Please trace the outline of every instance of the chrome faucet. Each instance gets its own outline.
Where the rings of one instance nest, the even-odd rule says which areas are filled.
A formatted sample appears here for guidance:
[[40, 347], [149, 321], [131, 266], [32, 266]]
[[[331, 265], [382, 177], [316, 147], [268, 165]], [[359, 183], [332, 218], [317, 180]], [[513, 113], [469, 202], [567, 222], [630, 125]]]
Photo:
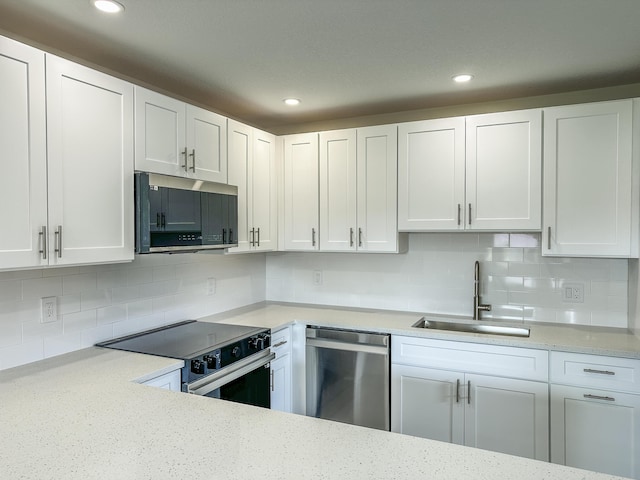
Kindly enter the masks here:
[[480, 311], [491, 311], [491, 304], [480, 304], [480, 274], [479, 261], [475, 261], [474, 270], [474, 285], [473, 308], [473, 320], [480, 320]]

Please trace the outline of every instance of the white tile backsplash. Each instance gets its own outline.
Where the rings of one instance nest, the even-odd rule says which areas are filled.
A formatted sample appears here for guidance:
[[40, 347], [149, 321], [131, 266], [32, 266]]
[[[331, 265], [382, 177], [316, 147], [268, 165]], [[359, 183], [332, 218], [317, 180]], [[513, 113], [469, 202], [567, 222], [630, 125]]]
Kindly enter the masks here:
[[[226, 255], [216, 254], [140, 255], [131, 263], [8, 272], [0, 272], [0, 370], [86, 347], [101, 341], [190, 318], [194, 318], [243, 306], [265, 300], [266, 263], [264, 254], [246, 255]], [[58, 320], [50, 323], [40, 323], [40, 297], [57, 296]], [[207, 295], [206, 282], [209, 277], [217, 278], [217, 289], [215, 295]]]
[[[508, 319], [518, 322], [547, 322], [570, 323], [628, 328], [628, 259], [612, 259], [542, 257], [540, 247], [540, 234], [439, 233], [409, 234], [409, 249], [407, 254], [373, 254], [305, 253], [267, 254], [267, 300], [327, 304], [352, 307], [378, 308], [462, 315], [471, 315], [473, 294], [473, 264], [476, 259], [481, 262], [481, 293], [483, 303], [492, 303], [492, 311], [483, 313], [484, 318]], [[561, 287], [566, 282], [585, 284], [585, 302], [580, 304], [562, 302]], [[313, 285], [313, 273], [316, 269], [323, 272], [323, 285]]]

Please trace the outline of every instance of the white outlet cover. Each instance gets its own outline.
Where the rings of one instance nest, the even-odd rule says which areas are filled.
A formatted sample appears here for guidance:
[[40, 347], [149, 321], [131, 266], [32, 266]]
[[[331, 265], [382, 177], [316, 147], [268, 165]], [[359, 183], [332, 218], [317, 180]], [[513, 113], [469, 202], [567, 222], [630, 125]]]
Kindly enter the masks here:
[[57, 321], [57, 297], [53, 296], [54, 297], [45, 297], [41, 298], [41, 323], [49, 323]]
[[584, 303], [584, 283], [565, 283], [562, 287], [562, 296], [563, 302], [568, 303]]

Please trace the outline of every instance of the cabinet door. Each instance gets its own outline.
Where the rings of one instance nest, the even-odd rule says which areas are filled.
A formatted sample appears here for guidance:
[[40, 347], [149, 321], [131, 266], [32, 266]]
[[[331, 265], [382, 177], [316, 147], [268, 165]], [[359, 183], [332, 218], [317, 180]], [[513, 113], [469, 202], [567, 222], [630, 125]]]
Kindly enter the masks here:
[[49, 242], [58, 252], [52, 252], [50, 264], [62, 264], [127, 261], [133, 259], [134, 250], [133, 185], [133, 86], [126, 82], [56, 57], [47, 56], [47, 100], [49, 199]]
[[245, 125], [233, 120], [228, 120], [228, 183], [238, 187], [238, 229], [237, 233], [238, 247], [230, 248], [228, 252], [241, 252], [250, 250], [251, 246], [249, 219], [249, 211], [250, 209], [248, 197], [249, 165], [251, 160], [252, 146], [252, 127]]
[[321, 234], [320, 249], [328, 251], [351, 251], [356, 250], [356, 139], [356, 129], [327, 132], [321, 132], [320, 137], [320, 228]]
[[459, 230], [464, 229], [465, 149], [465, 119], [461, 117], [447, 119], [405, 123], [398, 125], [398, 143], [398, 227], [400, 231], [418, 231]]
[[391, 431], [452, 443], [463, 444], [464, 426], [464, 399], [461, 395], [463, 386], [458, 387], [458, 383], [463, 380], [463, 374], [449, 371], [392, 364], [391, 399]]
[[177, 370], [167, 373], [143, 382], [143, 385], [151, 386], [177, 392], [181, 392], [181, 370]]
[[277, 249], [277, 198], [276, 191], [277, 185], [275, 155], [275, 136], [268, 133], [254, 129], [252, 143], [253, 147], [249, 171], [249, 178], [248, 203], [250, 207], [249, 215], [251, 228], [254, 229], [253, 236], [254, 249], [260, 251], [268, 251]]
[[615, 392], [557, 385], [551, 385], [551, 462], [626, 477], [640, 479], [640, 395], [624, 394]]
[[291, 412], [291, 359], [290, 355], [285, 355], [271, 362], [271, 409], [287, 412]]
[[531, 110], [481, 115], [468, 117], [466, 121], [466, 228], [474, 230], [541, 230], [542, 162], [542, 110]]
[[632, 175], [632, 99], [544, 109], [545, 120], [544, 135], [544, 214], [543, 255], [578, 256], [616, 256], [627, 257], [631, 255]]
[[189, 176], [203, 180], [227, 184], [227, 133], [227, 119], [221, 115], [190, 105], [186, 105], [186, 126], [187, 168]]
[[548, 384], [546, 383], [478, 375], [466, 374], [464, 388], [465, 394], [465, 445], [545, 461], [549, 460], [549, 429]]
[[45, 93], [45, 57], [43, 52], [0, 36], [0, 147], [0, 164], [2, 168], [0, 179], [0, 222], [3, 232], [0, 236], [0, 269], [47, 265], [46, 255], [38, 253], [45, 248], [43, 242], [47, 238], [39, 234], [47, 224], [47, 215]]
[[187, 154], [188, 154], [185, 136], [186, 116], [186, 107], [185, 103], [158, 93], [136, 86], [135, 93], [135, 164], [136, 170], [179, 176], [186, 176], [188, 171]]
[[357, 136], [357, 216], [358, 228], [356, 241], [358, 250], [373, 252], [398, 252], [397, 205], [397, 125], [385, 125], [358, 129]]
[[319, 228], [318, 141], [318, 135], [315, 133], [287, 136], [284, 141], [284, 250], [318, 250], [319, 244]]

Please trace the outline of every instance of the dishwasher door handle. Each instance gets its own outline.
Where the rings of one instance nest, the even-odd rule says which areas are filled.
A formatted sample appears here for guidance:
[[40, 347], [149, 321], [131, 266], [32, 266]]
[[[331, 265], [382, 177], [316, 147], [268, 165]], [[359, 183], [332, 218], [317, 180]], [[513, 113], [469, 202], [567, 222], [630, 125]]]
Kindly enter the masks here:
[[369, 353], [387, 355], [389, 354], [389, 348], [385, 346], [362, 344], [321, 339], [311, 338], [307, 338], [307, 346], [314, 347], [338, 350]]

